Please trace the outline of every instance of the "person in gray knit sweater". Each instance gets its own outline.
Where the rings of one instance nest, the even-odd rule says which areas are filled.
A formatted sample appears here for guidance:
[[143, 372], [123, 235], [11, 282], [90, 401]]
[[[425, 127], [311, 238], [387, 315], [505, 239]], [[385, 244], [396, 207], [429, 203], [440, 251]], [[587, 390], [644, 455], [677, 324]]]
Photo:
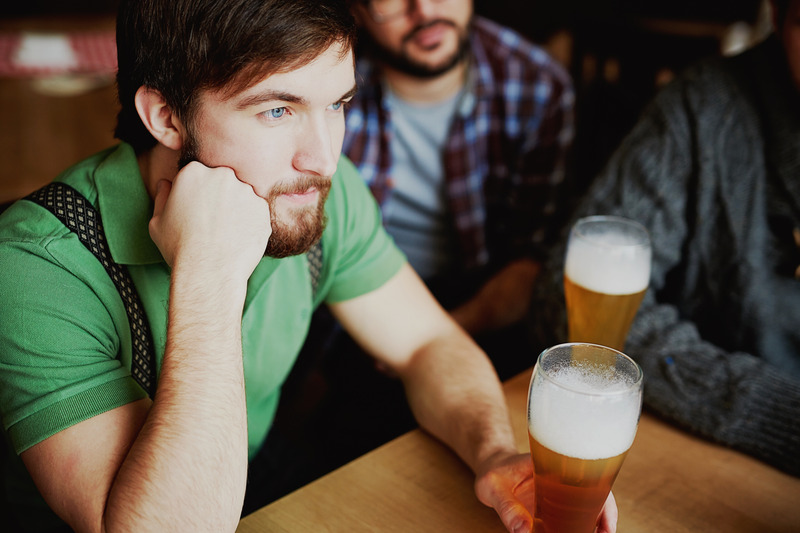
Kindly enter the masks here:
[[[687, 70], [657, 95], [579, 204], [574, 218], [594, 214], [614, 214], [636, 219], [648, 228], [653, 242], [653, 266], [649, 289], [629, 334], [625, 351], [640, 363], [645, 373], [644, 403], [647, 409], [704, 437], [748, 453], [794, 476], [800, 475], [800, 171], [800, 0], [773, 1], [776, 32], [770, 38], [736, 57], [706, 59]], [[555, 251], [548, 270], [552, 284], [539, 284], [540, 310], [533, 325], [540, 343], [550, 343], [566, 339], [562, 291], [554, 291], [552, 283], [561, 286], [564, 248]]]

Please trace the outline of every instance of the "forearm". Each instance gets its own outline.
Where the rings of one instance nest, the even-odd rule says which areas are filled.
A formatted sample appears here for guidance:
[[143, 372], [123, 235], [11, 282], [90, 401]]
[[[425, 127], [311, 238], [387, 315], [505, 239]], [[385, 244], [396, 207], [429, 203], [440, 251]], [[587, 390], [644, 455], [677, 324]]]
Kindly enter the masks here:
[[515, 442], [501, 385], [489, 360], [466, 335], [456, 330], [451, 334], [437, 339], [417, 351], [402, 376], [411, 408], [421, 427], [448, 445], [476, 472], [484, 461], [498, 453], [516, 453]]
[[234, 531], [240, 515], [246, 480], [247, 464], [247, 431], [241, 349], [241, 317], [245, 288], [242, 283], [229, 280], [211, 282], [176, 265], [173, 271], [169, 313], [168, 338], [156, 396], [147, 418], [116, 478], [106, 506], [105, 529], [221, 531]]
[[403, 382], [411, 409], [422, 427], [454, 449], [470, 467], [477, 468], [485, 458], [500, 450], [515, 451], [515, 444], [502, 389], [492, 364], [469, 336], [441, 309], [410, 266], [405, 265], [395, 276], [380, 288], [359, 297], [332, 305], [331, 311], [362, 348], [398, 375]]

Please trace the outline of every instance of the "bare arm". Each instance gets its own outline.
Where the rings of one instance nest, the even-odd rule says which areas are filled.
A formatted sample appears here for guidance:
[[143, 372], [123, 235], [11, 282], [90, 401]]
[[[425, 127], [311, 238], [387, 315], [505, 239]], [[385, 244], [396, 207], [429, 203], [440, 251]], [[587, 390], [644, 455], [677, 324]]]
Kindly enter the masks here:
[[412, 410], [423, 428], [447, 443], [474, 469], [489, 456], [501, 450], [516, 450], [501, 385], [488, 358], [439, 306], [410, 267], [406, 265], [399, 273], [382, 287], [366, 295], [331, 306], [332, 312], [359, 344], [394, 371], [403, 381]]
[[[452, 448], [480, 477], [494, 471], [495, 467], [515, 460], [522, 470], [530, 470], [530, 459], [520, 461], [517, 451], [500, 382], [488, 358], [441, 308], [409, 266], [405, 266], [399, 273], [382, 287], [366, 295], [331, 306], [332, 311], [350, 333], [362, 346], [399, 375], [404, 384], [411, 408], [422, 427]], [[531, 519], [522, 502], [512, 494], [517, 481], [494, 491], [483, 490], [479, 496], [483, 502], [496, 508], [511, 532], [514, 524], [531, 524]]]
[[160, 185], [150, 232], [172, 269], [167, 343], [155, 401], [144, 400], [106, 412], [58, 433], [24, 452], [22, 458], [49, 505], [77, 531], [155, 530], [233, 531], [238, 521], [245, 489], [247, 465], [247, 434], [241, 348], [241, 316], [247, 280], [264, 251], [270, 232], [267, 204], [227, 169], [209, 169], [193, 163], [170, 184]]
[[[379, 289], [360, 297], [330, 306], [332, 312], [359, 344], [394, 371], [403, 381], [411, 407], [421, 427], [451, 447], [476, 474], [475, 493], [481, 502], [495, 509], [508, 531], [515, 533], [529, 533], [533, 527], [534, 491], [532, 462], [529, 453], [518, 454], [501, 385], [488, 358], [439, 305], [410, 266], [406, 266]], [[612, 533], [616, 527], [617, 511], [612, 495], [598, 521], [598, 533]]]

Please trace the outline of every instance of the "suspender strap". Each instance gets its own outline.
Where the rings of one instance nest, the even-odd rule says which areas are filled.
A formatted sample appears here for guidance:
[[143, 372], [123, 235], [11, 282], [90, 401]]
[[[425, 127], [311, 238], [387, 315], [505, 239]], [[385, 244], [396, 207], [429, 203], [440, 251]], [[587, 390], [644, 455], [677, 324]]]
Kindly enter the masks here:
[[[156, 381], [154, 377], [156, 364], [149, 324], [140, 299], [126, 266], [120, 265], [113, 261], [104, 232], [100, 214], [79, 192], [62, 182], [53, 182], [25, 197], [47, 209], [79, 237], [80, 241], [96, 256], [106, 270], [118, 291], [124, 303], [129, 322], [131, 333], [133, 357], [131, 372], [137, 383], [153, 398], [155, 394]], [[323, 252], [320, 240], [308, 251], [308, 263], [313, 293], [316, 293], [323, 266]]]
[[153, 398], [156, 386], [155, 371], [155, 355], [148, 321], [141, 301], [126, 266], [115, 263], [109, 250], [99, 212], [81, 194], [71, 187], [61, 182], [52, 182], [25, 198], [47, 209], [79, 237], [80, 241], [94, 254], [104, 267], [118, 291], [124, 304], [130, 325], [133, 357], [131, 371], [132, 375], [138, 384]]
[[322, 240], [320, 239], [311, 247], [307, 253], [308, 268], [310, 274], [312, 290], [312, 294], [316, 296], [318, 287], [322, 272], [323, 266], [323, 257]]

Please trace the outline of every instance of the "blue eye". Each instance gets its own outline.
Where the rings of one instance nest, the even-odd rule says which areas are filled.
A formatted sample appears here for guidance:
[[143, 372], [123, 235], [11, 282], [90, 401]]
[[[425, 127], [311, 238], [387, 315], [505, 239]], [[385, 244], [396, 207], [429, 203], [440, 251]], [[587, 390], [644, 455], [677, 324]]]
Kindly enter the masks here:
[[332, 104], [331, 107], [332, 110], [337, 111], [342, 107], [343, 103], [344, 102], [339, 102]]
[[278, 108], [270, 109], [270, 110], [266, 112], [269, 118], [272, 118], [276, 119], [280, 118], [284, 115], [286, 111], [286, 107], [280, 107]]

